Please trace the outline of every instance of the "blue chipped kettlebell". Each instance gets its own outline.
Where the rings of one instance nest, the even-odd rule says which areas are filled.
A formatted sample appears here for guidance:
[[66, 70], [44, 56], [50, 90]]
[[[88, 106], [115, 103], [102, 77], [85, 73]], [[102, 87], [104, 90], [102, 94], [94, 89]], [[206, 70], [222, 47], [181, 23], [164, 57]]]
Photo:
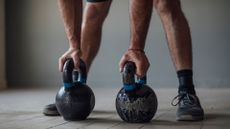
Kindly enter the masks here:
[[146, 85], [146, 76], [142, 78], [138, 78], [136, 82], [135, 79], [135, 75], [136, 67], [134, 62], [133, 62], [128, 61], [125, 65], [122, 75], [123, 81], [123, 86], [119, 92], [118, 92], [116, 100], [116, 109], [118, 114], [121, 118], [123, 120], [130, 123], [142, 123], [151, 121], [155, 114], [157, 110], [158, 103], [156, 95], [152, 88]]

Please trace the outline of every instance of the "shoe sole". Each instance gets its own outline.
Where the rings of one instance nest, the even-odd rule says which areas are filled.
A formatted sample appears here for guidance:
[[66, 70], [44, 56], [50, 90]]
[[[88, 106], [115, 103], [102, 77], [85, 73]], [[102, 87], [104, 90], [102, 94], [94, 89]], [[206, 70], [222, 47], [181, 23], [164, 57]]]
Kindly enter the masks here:
[[60, 116], [59, 112], [58, 111], [54, 111], [46, 110], [47, 109], [43, 110], [43, 114], [46, 116]]
[[182, 116], [177, 116], [176, 119], [178, 121], [199, 121], [204, 119], [204, 117], [202, 116], [198, 116], [184, 115], [180, 115]]

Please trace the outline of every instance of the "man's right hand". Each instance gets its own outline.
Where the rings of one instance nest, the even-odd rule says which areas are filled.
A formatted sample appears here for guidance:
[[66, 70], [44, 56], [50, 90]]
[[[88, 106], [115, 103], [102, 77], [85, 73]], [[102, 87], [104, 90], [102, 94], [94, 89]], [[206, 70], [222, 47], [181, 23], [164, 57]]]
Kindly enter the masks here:
[[59, 71], [63, 72], [63, 67], [65, 62], [68, 58], [72, 58], [74, 62], [75, 68], [75, 69], [79, 69], [80, 65], [80, 59], [81, 53], [80, 49], [70, 48], [69, 47], [68, 51], [65, 52], [59, 59]]
[[146, 74], [150, 65], [150, 64], [147, 57], [146, 56], [144, 52], [140, 51], [138, 51], [130, 49], [130, 50], [127, 51], [122, 57], [119, 64], [120, 68], [120, 72], [122, 72], [125, 65], [127, 61], [131, 61], [135, 63], [137, 69], [136, 70], [136, 75], [139, 77], [144, 77]]

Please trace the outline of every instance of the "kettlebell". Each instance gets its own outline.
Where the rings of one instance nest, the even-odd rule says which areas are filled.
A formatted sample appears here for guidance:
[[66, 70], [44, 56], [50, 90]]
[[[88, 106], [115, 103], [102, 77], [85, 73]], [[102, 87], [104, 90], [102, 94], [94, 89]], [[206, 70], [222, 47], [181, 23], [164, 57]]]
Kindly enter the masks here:
[[121, 118], [123, 120], [130, 123], [142, 123], [151, 121], [155, 114], [157, 110], [158, 103], [157, 98], [155, 93], [150, 87], [146, 85], [147, 79], [147, 77], [137, 78], [135, 75], [136, 67], [134, 62], [127, 61], [125, 65], [122, 75], [123, 81], [123, 86], [119, 92], [118, 93], [116, 99], [116, 109], [118, 114]]
[[87, 77], [86, 67], [85, 63], [81, 60], [80, 61], [80, 71], [74, 71], [74, 63], [72, 59], [67, 59], [67, 60], [64, 65], [63, 70], [63, 78], [62, 76], [64, 86], [60, 89], [56, 95], [56, 105], [58, 112], [62, 115], [65, 120], [70, 121], [81, 120], [85, 120], [89, 115], [93, 109], [95, 105], [95, 97], [93, 92], [90, 87], [86, 85]]

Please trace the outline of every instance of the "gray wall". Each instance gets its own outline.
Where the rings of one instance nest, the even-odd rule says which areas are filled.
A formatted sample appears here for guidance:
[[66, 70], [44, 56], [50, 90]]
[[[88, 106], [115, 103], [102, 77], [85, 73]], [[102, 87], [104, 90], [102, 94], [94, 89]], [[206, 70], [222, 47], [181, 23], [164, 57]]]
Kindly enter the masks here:
[[[6, 48], [7, 52], [7, 78], [10, 86], [45, 86], [56, 87], [61, 85], [61, 75], [58, 71], [57, 66], [58, 57], [67, 50], [68, 46], [62, 22], [59, 15], [56, 0], [6, 0], [7, 28], [6, 35], [7, 44]], [[230, 72], [229, 68], [230, 64], [229, 58], [230, 40], [230, 14], [230, 0], [182, 0], [183, 9], [187, 17], [191, 27], [193, 42], [195, 84], [199, 87], [230, 87]], [[129, 36], [128, 0], [114, 0], [108, 17], [104, 26], [102, 45], [99, 53], [93, 64], [89, 77], [89, 85], [101, 87], [121, 86], [120, 80], [122, 80], [118, 71], [118, 63], [122, 55], [128, 48]], [[146, 52], [151, 63], [151, 67], [148, 73], [149, 84], [155, 87], [176, 87], [178, 85], [174, 68], [170, 58], [162, 26], [158, 16], [154, 13], [152, 19], [151, 25], [148, 36], [146, 48]]]

